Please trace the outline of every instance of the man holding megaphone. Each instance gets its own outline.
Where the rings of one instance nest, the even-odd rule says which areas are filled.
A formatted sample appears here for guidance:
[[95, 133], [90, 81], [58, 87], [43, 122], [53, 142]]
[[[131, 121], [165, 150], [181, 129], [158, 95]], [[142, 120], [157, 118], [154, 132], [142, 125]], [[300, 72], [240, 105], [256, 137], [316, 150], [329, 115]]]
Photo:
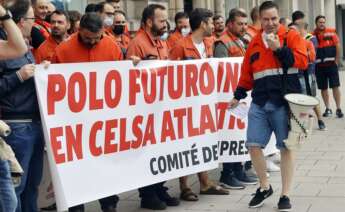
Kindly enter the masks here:
[[262, 30], [250, 43], [245, 55], [242, 67], [240, 80], [233, 99], [229, 102], [229, 107], [236, 107], [241, 99], [247, 96], [246, 92], [252, 89], [252, 101], [248, 115], [248, 120], [247, 139], [246, 146], [250, 153], [253, 165], [259, 177], [260, 185], [248, 206], [254, 208], [261, 207], [265, 199], [272, 195], [273, 190], [267, 179], [266, 172], [266, 164], [262, 149], [267, 145], [273, 132], [276, 138], [276, 147], [281, 151], [281, 163], [282, 185], [281, 195], [278, 204], [278, 211], [290, 211], [292, 207], [288, 196], [290, 190], [294, 169], [292, 151], [286, 148], [284, 141], [288, 136], [288, 107], [284, 98], [285, 93], [301, 93], [301, 86], [298, 79], [298, 69], [305, 70], [308, 64], [307, 57], [307, 50], [303, 39], [296, 30], [291, 30], [287, 31], [285, 27], [279, 24], [278, 6], [272, 1], [266, 1], [261, 4], [259, 11]]

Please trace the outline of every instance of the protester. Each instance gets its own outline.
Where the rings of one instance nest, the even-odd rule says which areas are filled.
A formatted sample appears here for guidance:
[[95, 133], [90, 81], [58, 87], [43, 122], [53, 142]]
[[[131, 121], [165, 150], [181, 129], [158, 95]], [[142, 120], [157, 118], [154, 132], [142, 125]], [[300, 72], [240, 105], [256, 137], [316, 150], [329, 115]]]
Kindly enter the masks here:
[[125, 30], [127, 23], [126, 16], [124, 12], [120, 11], [115, 11], [114, 16], [113, 26], [108, 30], [108, 33], [112, 36], [113, 36], [116, 42], [120, 47], [124, 55], [126, 54], [129, 43], [131, 39], [130, 38], [125, 32]]
[[[213, 57], [213, 44], [206, 39], [207, 37], [211, 37], [214, 29], [213, 21], [212, 17], [213, 13], [209, 10], [201, 8], [195, 8], [190, 14], [189, 20], [192, 31], [191, 35], [188, 36], [177, 41], [173, 48], [171, 49], [169, 54], [169, 58], [173, 60], [183, 60], [200, 59]], [[230, 193], [228, 191], [223, 189], [219, 186], [210, 181], [207, 172], [200, 172], [198, 174], [200, 185], [200, 194], [213, 195], [227, 195]], [[180, 187], [181, 193], [180, 198], [186, 201], [197, 201], [198, 197], [192, 190], [188, 184], [188, 177], [186, 176], [180, 178]]]
[[35, 50], [50, 36], [50, 32], [51, 28], [50, 23], [46, 22], [46, 18], [48, 14], [48, 7], [49, 3], [48, 0], [34, 0], [33, 2], [34, 14], [35, 14], [34, 21], [35, 21], [34, 26], [32, 29], [31, 36], [31, 44]]
[[[308, 69], [307, 71], [302, 71], [303, 75], [300, 76], [300, 80], [302, 76], [301, 85], [302, 85], [303, 93], [316, 97], [317, 92], [316, 91], [316, 81], [315, 70], [316, 50], [318, 43], [316, 37], [309, 33], [308, 33], [307, 29], [308, 25], [305, 21], [304, 19], [305, 15], [302, 11], [295, 11], [292, 15], [292, 19], [293, 23], [298, 29], [302, 37], [306, 40], [306, 44], [308, 52], [308, 60], [309, 64]], [[317, 117], [319, 129], [321, 130], [325, 130], [326, 126], [322, 119], [321, 111], [320, 109], [320, 105], [317, 105], [314, 109], [315, 113]]]
[[[0, 69], [2, 70], [1, 79], [0, 99], [1, 117], [10, 127], [12, 132], [5, 140], [11, 147], [24, 171], [20, 184], [15, 190], [18, 203], [16, 210], [17, 212], [26, 211], [38, 211], [37, 205], [38, 189], [42, 176], [43, 158], [43, 149], [44, 143], [39, 111], [33, 76], [35, 71], [34, 58], [31, 51], [27, 51], [24, 56], [18, 57], [14, 59], [0, 61]], [[33, 9], [28, 1], [18, 1], [13, 5], [9, 9], [13, 16], [13, 18], [21, 32], [19, 33], [24, 39], [29, 40], [32, 28], [34, 24], [34, 14]], [[9, 202], [5, 202], [5, 207], [11, 207]]]
[[341, 102], [340, 82], [339, 77], [338, 66], [340, 62], [340, 46], [339, 39], [336, 33], [335, 29], [327, 28], [326, 25], [326, 17], [321, 15], [316, 17], [315, 21], [316, 27], [314, 34], [318, 41], [318, 44], [316, 58], [316, 68], [315, 72], [317, 81], [318, 88], [321, 90], [321, 94], [326, 108], [323, 114], [324, 117], [330, 117], [332, 114], [332, 110], [330, 109], [330, 105], [328, 91], [328, 87], [332, 89], [333, 95], [336, 105], [336, 116], [343, 119], [344, 115], [340, 108]]
[[55, 52], [56, 47], [63, 41], [67, 39], [68, 35], [67, 31], [70, 25], [68, 14], [66, 12], [57, 10], [58, 11], [54, 11], [51, 15], [51, 34], [47, 39], [46, 41], [42, 43], [40, 47], [35, 52], [35, 59], [38, 64], [43, 62], [44, 61], [51, 61]]
[[[269, 183], [266, 174], [266, 165], [262, 149], [266, 146], [270, 139], [273, 131], [276, 137], [276, 147], [281, 151], [281, 164], [282, 186], [280, 198], [278, 204], [278, 211], [286, 211], [292, 208], [289, 197], [294, 170], [293, 163], [293, 154], [291, 150], [287, 149], [283, 141], [287, 138], [288, 132], [288, 114], [284, 97], [284, 93], [301, 93], [301, 87], [298, 78], [298, 69], [307, 69], [307, 52], [304, 40], [295, 29], [287, 32], [286, 28], [279, 23], [279, 17], [278, 6], [272, 1], [265, 1], [259, 6], [260, 19], [263, 31], [259, 35], [254, 37], [246, 51], [242, 67], [241, 76], [233, 98], [229, 104], [229, 107], [236, 107], [240, 100], [247, 96], [246, 92], [252, 89], [252, 102], [249, 111], [248, 118], [247, 137], [246, 146], [249, 151], [253, 165], [259, 178], [260, 186], [249, 203], [249, 207], [254, 208], [261, 207], [265, 199], [272, 195], [273, 191], [272, 187]], [[284, 79], [287, 82], [282, 83], [282, 72], [286, 72]], [[277, 72], [272, 72], [271, 69], [278, 70]]]
[[169, 48], [172, 48], [178, 40], [189, 35], [190, 34], [190, 30], [189, 17], [187, 13], [183, 12], [177, 12], [175, 16], [175, 29], [173, 33], [171, 33], [168, 39], [167, 43]]
[[216, 39], [220, 38], [220, 37], [223, 33], [225, 29], [225, 24], [224, 17], [223, 17], [220, 15], [215, 15], [213, 18], [214, 27], [214, 31], [213, 35]]
[[[0, 40], [0, 60], [4, 60], [11, 59], [22, 56], [28, 49], [26, 45], [20, 30], [15, 23], [11, 17], [0, 3], [0, 19], [2, 23], [2, 27], [1, 30], [5, 32], [7, 36], [7, 40]], [[0, 211], [13, 212], [17, 209], [17, 199], [10, 171], [10, 166], [9, 161], [5, 160], [0, 155]], [[10, 87], [11, 83], [15, 81], [16, 74], [11, 74], [13, 75], [0, 76], [0, 99], [4, 96], [4, 92], [6, 92], [6, 87]]]
[[[157, 4], [151, 4], [145, 8], [142, 14], [142, 20], [141, 18], [142, 27], [137, 33], [133, 40], [129, 44], [126, 56], [127, 59], [131, 59], [133, 56], [138, 57], [143, 60], [152, 60], [159, 59], [164, 60], [168, 59], [168, 51], [167, 42], [160, 40], [160, 36], [162, 36], [167, 30], [167, 23], [168, 15], [165, 7]], [[168, 206], [176, 206], [180, 204], [178, 199], [170, 196], [167, 192], [168, 188], [163, 186], [165, 182], [161, 182], [159, 183], [139, 188], [139, 191], [141, 199], [141, 207], [154, 210], [164, 210]]]
[[[80, 24], [80, 28], [78, 32], [74, 34], [66, 41], [60, 44], [56, 49], [54, 58], [52, 62], [61, 63], [93, 62], [104, 61], [115, 61], [122, 60], [123, 58], [120, 47], [115, 43], [111, 37], [104, 35], [103, 27], [103, 23], [101, 17], [95, 13], [86, 13], [81, 19]], [[118, 196], [114, 195], [109, 197], [105, 198], [99, 200], [103, 212], [115, 212], [116, 210], [117, 203], [119, 200]], [[84, 211], [84, 205], [79, 205], [69, 209], [70, 212], [80, 211]]]
[[[225, 33], [220, 37], [218, 42], [215, 43], [215, 51], [214, 56], [222, 58], [223, 57], [244, 57], [248, 45], [248, 41], [243, 38], [247, 32], [247, 14], [239, 10], [231, 10], [227, 22], [227, 29]], [[249, 176], [245, 172], [241, 162], [235, 163], [223, 163], [223, 170], [221, 174], [220, 182], [223, 187], [231, 189], [244, 189], [246, 185], [253, 185], [257, 184], [257, 178]]]

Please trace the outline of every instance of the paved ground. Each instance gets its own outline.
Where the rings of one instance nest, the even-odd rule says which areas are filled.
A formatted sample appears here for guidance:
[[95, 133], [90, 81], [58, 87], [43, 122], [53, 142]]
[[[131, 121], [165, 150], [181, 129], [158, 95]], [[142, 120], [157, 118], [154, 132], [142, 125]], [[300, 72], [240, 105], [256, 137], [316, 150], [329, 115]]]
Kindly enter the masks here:
[[[322, 132], [315, 129], [312, 141], [304, 146], [296, 155], [296, 169], [293, 187], [291, 197], [294, 211], [299, 212], [340, 212], [345, 211], [345, 138], [345, 119], [338, 119], [333, 117], [325, 119], [328, 130]], [[237, 191], [231, 190], [229, 196], [200, 196], [199, 201], [194, 203], [184, 202], [178, 207], [168, 208], [168, 212], [195, 211], [240, 212], [270, 212], [277, 211], [276, 206], [280, 192], [280, 173], [272, 173], [270, 179], [274, 191], [274, 195], [266, 201], [264, 206], [260, 209], [249, 209], [247, 205], [251, 197], [251, 194], [255, 192], [257, 186], [249, 186], [245, 190]], [[118, 207], [118, 212], [139, 212], [150, 211], [140, 209], [139, 204], [138, 193], [135, 191], [122, 194]], [[174, 195], [178, 196], [178, 182], [176, 180], [166, 183], [170, 188], [170, 193]], [[87, 212], [93, 212], [100, 211], [98, 203], [94, 202], [87, 205]], [[200, 188], [195, 177], [190, 180], [193, 184], [193, 189], [196, 193]], [[219, 180], [219, 170], [213, 170], [210, 174], [212, 179]], [[343, 85], [345, 84], [345, 73], [341, 72], [341, 77]], [[342, 89], [343, 97], [345, 96], [345, 89]]]

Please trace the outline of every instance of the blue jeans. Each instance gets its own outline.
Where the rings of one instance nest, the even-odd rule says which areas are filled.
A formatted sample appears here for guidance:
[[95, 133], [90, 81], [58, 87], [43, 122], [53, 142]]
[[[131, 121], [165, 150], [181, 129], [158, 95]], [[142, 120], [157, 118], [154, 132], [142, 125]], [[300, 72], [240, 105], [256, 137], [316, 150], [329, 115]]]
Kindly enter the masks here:
[[43, 161], [43, 157], [44, 141], [42, 129], [40, 122], [31, 122], [27, 123], [7, 123], [11, 127], [12, 133], [6, 138], [6, 142], [12, 147], [17, 159], [22, 167], [24, 171], [24, 173], [21, 179], [21, 184], [15, 189], [18, 202], [18, 206], [16, 212], [37, 212], [38, 210], [37, 206], [38, 190], [39, 185], [42, 177]]
[[17, 204], [17, 200], [15, 192], [13, 185], [9, 167], [9, 162], [5, 160], [0, 160], [0, 212], [13, 212], [16, 210]]

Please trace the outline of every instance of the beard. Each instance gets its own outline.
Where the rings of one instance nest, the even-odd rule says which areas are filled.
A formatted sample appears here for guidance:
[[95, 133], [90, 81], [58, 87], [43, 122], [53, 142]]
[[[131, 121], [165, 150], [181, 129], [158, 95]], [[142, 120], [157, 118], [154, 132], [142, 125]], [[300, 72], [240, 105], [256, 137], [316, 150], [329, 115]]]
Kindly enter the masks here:
[[167, 27], [164, 27], [160, 29], [154, 24], [153, 25], [151, 31], [154, 36], [161, 36], [167, 31], [166, 28]]
[[60, 32], [62, 31], [52, 29], [51, 33], [52, 37], [58, 39], [62, 39], [64, 37], [65, 33]]

